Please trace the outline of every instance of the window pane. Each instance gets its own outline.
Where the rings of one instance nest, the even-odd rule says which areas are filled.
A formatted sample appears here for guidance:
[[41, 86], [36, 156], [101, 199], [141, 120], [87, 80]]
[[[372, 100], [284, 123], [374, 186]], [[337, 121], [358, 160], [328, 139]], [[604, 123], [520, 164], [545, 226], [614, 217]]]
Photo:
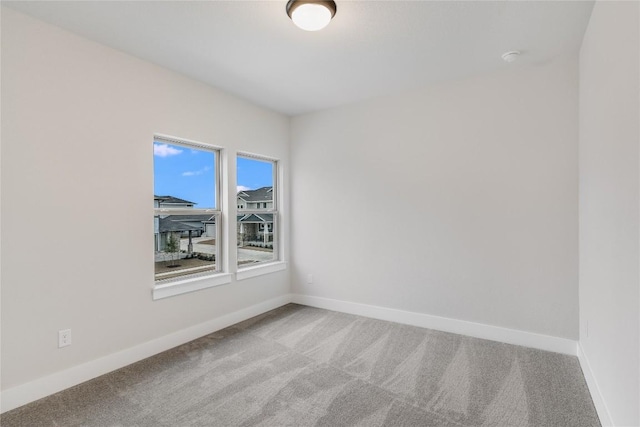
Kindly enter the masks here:
[[237, 157], [237, 180], [238, 202], [238, 209], [243, 210], [269, 210], [274, 209], [273, 200], [274, 189], [273, 182], [274, 162], [242, 157]]
[[238, 156], [237, 161], [237, 204], [238, 208], [237, 225], [237, 235], [238, 247], [237, 252], [238, 266], [243, 267], [252, 264], [277, 260], [277, 240], [277, 211], [274, 183], [275, 162]]
[[171, 279], [193, 274], [216, 271], [216, 238], [217, 230], [216, 225], [217, 215], [159, 215], [154, 217], [155, 239], [155, 280]]
[[247, 266], [256, 263], [276, 260], [274, 249], [274, 236], [277, 236], [276, 231], [276, 224], [274, 221], [274, 214], [247, 214], [245, 215], [238, 215], [237, 231], [238, 235], [238, 266]]
[[216, 164], [215, 151], [169, 143], [161, 140], [154, 140], [154, 202], [156, 208], [183, 208], [216, 209]]

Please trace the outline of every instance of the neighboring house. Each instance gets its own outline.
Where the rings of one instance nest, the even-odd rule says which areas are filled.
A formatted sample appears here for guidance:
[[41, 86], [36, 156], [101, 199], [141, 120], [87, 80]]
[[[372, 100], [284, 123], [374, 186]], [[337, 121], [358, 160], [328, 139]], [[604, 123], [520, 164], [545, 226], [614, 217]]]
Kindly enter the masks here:
[[[170, 234], [176, 235], [179, 238], [188, 237], [188, 238], [204, 236], [215, 238], [216, 234], [215, 217], [206, 213], [205, 215], [194, 215], [190, 216], [182, 215], [172, 215], [156, 218], [158, 225], [156, 233], [156, 250], [161, 251], [164, 249]], [[188, 246], [191, 247], [191, 241]]]
[[[215, 238], [216, 233], [215, 220], [215, 216], [206, 214], [204, 215], [162, 215], [154, 217], [155, 247], [155, 251], [163, 251], [171, 234], [175, 235], [179, 238], [186, 237], [190, 238], [204, 236]], [[193, 208], [196, 203], [171, 196], [154, 196], [154, 208]], [[190, 242], [189, 247], [192, 247]]]
[[250, 214], [238, 214], [238, 246], [244, 246], [245, 244], [257, 242], [267, 244], [271, 243], [273, 240], [273, 214], [257, 214], [254, 213]]
[[[180, 238], [190, 238], [204, 236], [215, 238], [216, 234], [215, 216], [206, 215], [159, 215], [154, 218], [155, 242], [155, 251], [163, 251], [171, 234], [175, 235]], [[270, 244], [273, 240], [273, 213], [255, 213], [247, 214], [239, 213], [237, 217], [238, 223], [238, 245], [243, 246], [250, 243]], [[238, 210], [262, 210], [267, 211], [273, 209], [273, 187], [263, 187], [255, 190], [247, 190], [239, 192], [237, 196], [237, 204]], [[196, 203], [171, 196], [154, 196], [154, 208], [182, 208], [193, 209]]]
[[[239, 213], [237, 217], [238, 221], [238, 245], [243, 246], [249, 243], [260, 243], [266, 246], [273, 241], [273, 214], [267, 213], [255, 213], [245, 214]], [[238, 192], [237, 199], [237, 206], [238, 210], [262, 210], [267, 211], [273, 209], [273, 187], [264, 187], [254, 190], [247, 190]]]
[[247, 190], [238, 192], [237, 201], [238, 209], [253, 210], [263, 209], [268, 210], [273, 209], [273, 187], [264, 187], [254, 190]]
[[154, 195], [154, 208], [194, 208], [195, 203], [186, 200], [171, 196], [158, 196]]

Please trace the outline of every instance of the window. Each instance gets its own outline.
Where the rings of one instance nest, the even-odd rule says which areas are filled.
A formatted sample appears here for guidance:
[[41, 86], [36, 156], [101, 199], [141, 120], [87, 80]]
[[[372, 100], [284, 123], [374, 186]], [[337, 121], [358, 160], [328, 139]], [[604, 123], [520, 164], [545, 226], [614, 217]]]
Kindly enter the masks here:
[[277, 197], [277, 161], [250, 155], [239, 155], [237, 159], [237, 204], [239, 208], [237, 218], [237, 239], [238, 245], [237, 252], [238, 268], [274, 261], [278, 260], [278, 222]]
[[155, 137], [154, 142], [154, 226], [155, 276], [156, 284], [168, 283], [183, 279], [207, 276], [220, 270], [221, 222], [219, 199], [220, 170], [219, 165], [220, 153], [218, 149], [204, 144], [169, 138]]

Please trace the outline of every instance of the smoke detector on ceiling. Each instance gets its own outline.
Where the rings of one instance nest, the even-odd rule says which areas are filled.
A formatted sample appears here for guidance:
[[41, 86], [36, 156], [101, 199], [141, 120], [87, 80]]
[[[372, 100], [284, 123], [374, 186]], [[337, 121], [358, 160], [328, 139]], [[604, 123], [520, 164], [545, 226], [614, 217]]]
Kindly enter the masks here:
[[517, 60], [521, 53], [518, 51], [508, 51], [510, 52], [506, 52], [501, 56], [504, 61], [508, 63], [512, 63]]

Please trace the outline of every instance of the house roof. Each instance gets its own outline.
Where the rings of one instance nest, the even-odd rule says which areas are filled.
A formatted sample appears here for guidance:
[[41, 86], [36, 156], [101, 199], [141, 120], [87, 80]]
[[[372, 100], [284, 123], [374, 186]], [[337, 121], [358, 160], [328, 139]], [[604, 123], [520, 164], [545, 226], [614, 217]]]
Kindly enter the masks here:
[[262, 187], [258, 189], [254, 190], [248, 190], [242, 191], [238, 193], [238, 198], [248, 202], [256, 202], [273, 201], [273, 186], [268, 187]]
[[264, 214], [254, 214], [238, 215], [237, 218], [238, 222], [251, 223], [273, 223], [273, 214]]
[[154, 200], [159, 200], [163, 203], [176, 204], [188, 204], [195, 205], [196, 203], [182, 199], [172, 196], [160, 196], [154, 195]]
[[163, 218], [159, 218], [159, 232], [170, 232], [187, 231], [191, 230], [196, 231], [204, 230], [202, 226], [194, 226], [187, 223], [192, 222], [215, 222], [215, 217], [210, 215], [171, 215]]

